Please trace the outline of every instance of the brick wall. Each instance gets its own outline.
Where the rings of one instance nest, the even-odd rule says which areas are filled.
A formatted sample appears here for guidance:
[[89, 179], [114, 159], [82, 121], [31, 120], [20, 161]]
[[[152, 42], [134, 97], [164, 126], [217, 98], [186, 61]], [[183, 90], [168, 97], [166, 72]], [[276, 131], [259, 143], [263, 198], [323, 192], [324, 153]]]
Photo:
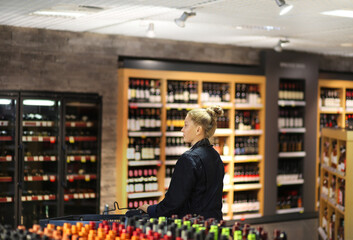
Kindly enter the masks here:
[[[193, 61], [253, 65], [259, 65], [261, 49], [249, 48], [241, 48], [229, 45], [206, 44], [190, 42], [107, 35], [88, 33], [80, 33], [0, 26], [0, 89], [15, 90], [69, 91], [99, 93], [103, 98], [102, 155], [101, 208], [107, 203], [111, 205], [114, 201], [116, 193], [115, 184], [116, 171], [115, 173], [116, 116], [119, 105], [117, 101], [117, 59], [118, 55], [152, 58], [160, 58]], [[347, 58], [331, 56], [320, 56], [320, 69], [330, 71], [353, 72], [353, 58]]]

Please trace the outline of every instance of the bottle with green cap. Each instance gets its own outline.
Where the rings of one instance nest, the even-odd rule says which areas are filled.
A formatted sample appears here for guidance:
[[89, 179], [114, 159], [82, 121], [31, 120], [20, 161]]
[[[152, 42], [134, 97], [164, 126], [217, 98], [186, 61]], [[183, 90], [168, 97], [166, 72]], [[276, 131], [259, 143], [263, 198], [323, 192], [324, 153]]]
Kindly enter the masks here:
[[235, 232], [234, 230], [233, 236], [234, 240], [242, 240], [243, 239], [242, 235], [242, 231], [240, 230], [236, 230]]
[[216, 225], [211, 225], [211, 227], [209, 231], [210, 232], [214, 232], [214, 239], [217, 240], [218, 240], [218, 226]]

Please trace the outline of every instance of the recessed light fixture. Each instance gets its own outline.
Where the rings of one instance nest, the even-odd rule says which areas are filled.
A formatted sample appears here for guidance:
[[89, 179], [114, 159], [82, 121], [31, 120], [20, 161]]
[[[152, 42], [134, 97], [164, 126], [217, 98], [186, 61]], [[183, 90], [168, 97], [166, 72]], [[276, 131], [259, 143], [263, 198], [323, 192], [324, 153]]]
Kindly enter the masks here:
[[12, 102], [11, 101], [10, 99], [0, 99], [0, 105], [8, 105]]
[[331, 11], [321, 12], [321, 14], [326, 15], [332, 16], [343, 17], [353, 18], [353, 10], [335, 10]]
[[55, 105], [55, 101], [49, 100], [41, 100], [30, 99], [26, 100], [23, 100], [23, 104], [25, 105], [34, 106], [53, 106]]
[[55, 17], [76, 18], [82, 17], [85, 16], [105, 10], [104, 8], [99, 7], [95, 6], [81, 5], [59, 5], [51, 8], [46, 9], [42, 9], [31, 13], [31, 15], [46, 16]]

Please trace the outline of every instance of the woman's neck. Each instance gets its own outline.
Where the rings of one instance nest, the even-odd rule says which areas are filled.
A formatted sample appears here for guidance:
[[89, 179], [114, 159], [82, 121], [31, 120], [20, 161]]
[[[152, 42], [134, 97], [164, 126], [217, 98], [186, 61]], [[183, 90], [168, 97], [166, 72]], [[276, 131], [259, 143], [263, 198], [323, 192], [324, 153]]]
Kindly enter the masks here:
[[200, 135], [201, 136], [196, 136], [191, 143], [191, 147], [192, 146], [198, 142], [205, 138], [202, 134], [202, 136]]

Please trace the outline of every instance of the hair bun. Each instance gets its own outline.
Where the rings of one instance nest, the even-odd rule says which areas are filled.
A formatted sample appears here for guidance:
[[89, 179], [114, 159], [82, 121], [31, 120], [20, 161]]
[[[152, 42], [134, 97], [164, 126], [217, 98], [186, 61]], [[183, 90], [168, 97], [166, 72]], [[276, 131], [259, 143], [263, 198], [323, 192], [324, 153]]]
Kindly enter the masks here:
[[220, 106], [216, 105], [215, 105], [213, 106], [212, 106], [206, 109], [206, 110], [210, 115], [212, 118], [216, 118], [222, 116], [223, 116], [224, 112], [222, 108]]

